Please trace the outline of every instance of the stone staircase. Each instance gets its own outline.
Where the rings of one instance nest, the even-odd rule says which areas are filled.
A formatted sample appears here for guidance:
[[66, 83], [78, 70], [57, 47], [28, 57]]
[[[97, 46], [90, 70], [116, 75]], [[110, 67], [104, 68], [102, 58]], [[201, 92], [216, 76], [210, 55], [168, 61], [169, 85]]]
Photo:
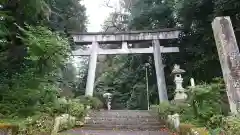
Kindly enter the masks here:
[[161, 130], [159, 129], [164, 127], [164, 122], [160, 120], [158, 120], [158, 117], [149, 111], [141, 110], [113, 110], [109, 111], [103, 110], [105, 111], [96, 111], [90, 112], [85, 124], [83, 127], [71, 130], [71, 132], [67, 132], [75, 135], [79, 134], [84, 135], [168, 135], [168, 133], [165, 133], [158, 130]]
[[87, 121], [83, 128], [86, 129], [96, 129], [113, 130], [111, 129], [118, 130], [137, 130], [135, 131], [144, 130], [158, 130], [165, 125], [164, 124], [164, 123], [159, 121], [155, 115], [155, 117], [148, 111], [144, 111], [126, 110], [113, 110], [109, 111], [105, 111], [95, 112], [91, 112]]

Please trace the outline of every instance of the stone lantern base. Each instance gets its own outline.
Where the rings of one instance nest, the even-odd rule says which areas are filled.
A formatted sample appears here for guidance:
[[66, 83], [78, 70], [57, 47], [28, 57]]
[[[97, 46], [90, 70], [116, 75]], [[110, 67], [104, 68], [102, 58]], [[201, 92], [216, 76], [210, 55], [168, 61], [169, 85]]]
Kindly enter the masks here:
[[176, 93], [174, 97], [174, 100], [186, 100], [188, 96], [187, 95], [184, 91], [184, 89], [180, 89], [182, 90], [176, 90]]

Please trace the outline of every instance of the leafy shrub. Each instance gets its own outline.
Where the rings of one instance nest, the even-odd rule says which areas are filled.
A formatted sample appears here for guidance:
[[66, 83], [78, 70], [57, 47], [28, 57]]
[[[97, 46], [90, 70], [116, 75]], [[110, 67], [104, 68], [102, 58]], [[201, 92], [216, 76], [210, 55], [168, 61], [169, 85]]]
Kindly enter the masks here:
[[225, 135], [224, 132], [223, 128], [216, 128], [214, 129], [209, 129], [209, 131], [210, 135]]
[[24, 124], [20, 125], [20, 127], [18, 135], [36, 135], [47, 134], [51, 134], [52, 129], [54, 124], [54, 118], [51, 116], [47, 114], [40, 114], [42, 115], [37, 115], [32, 117], [28, 117], [25, 121]]
[[[240, 134], [238, 131], [239, 127], [233, 125], [239, 125], [239, 119], [235, 118], [234, 119], [232, 118], [226, 121], [224, 117], [227, 113], [229, 109], [228, 104], [225, 100], [226, 93], [222, 84], [219, 81], [215, 83], [199, 85], [192, 89], [192, 88], [188, 90], [188, 95], [189, 95], [188, 99], [184, 102], [176, 103], [173, 102], [169, 103], [161, 103], [158, 107], [159, 116], [164, 118], [167, 119], [167, 115], [172, 115], [176, 113], [180, 114], [180, 121], [183, 123], [190, 123], [199, 127], [203, 127], [208, 126], [206, 127], [215, 133], [219, 133], [223, 127], [224, 125], [224, 129], [228, 131], [229, 133], [234, 134]], [[229, 126], [229, 129], [225, 128]], [[184, 131], [189, 131], [185, 129]], [[217, 130], [212, 130], [212, 129], [216, 129]]]
[[70, 129], [76, 126], [76, 118], [71, 116], [72, 115], [65, 114], [67, 115], [61, 117], [63, 118], [61, 119], [59, 127], [58, 132], [61, 131]]
[[[68, 40], [69, 39], [61, 37], [58, 33], [52, 32], [47, 28], [39, 26], [25, 26], [26, 29], [20, 28], [22, 34], [18, 36], [19, 40], [24, 43], [24, 46], [19, 46], [19, 51], [24, 53], [24, 58], [20, 58], [15, 65], [20, 65], [19, 68], [13, 67], [17, 70], [2, 70], [0, 80], [1, 80], [0, 87], [0, 99], [2, 99], [0, 105], [0, 113], [5, 115], [18, 116], [24, 117], [34, 115], [34, 113], [42, 109], [42, 105], [50, 103], [48, 102], [53, 102], [57, 95], [58, 88], [53, 82], [56, 77], [58, 73], [57, 69], [66, 61], [69, 55], [70, 50]], [[11, 62], [6, 64], [6, 65], [11, 64]]]
[[224, 117], [223, 124], [223, 129], [226, 135], [239, 135], [240, 133], [240, 118], [235, 116], [230, 116], [225, 118]]
[[171, 104], [167, 102], [165, 102], [161, 103], [158, 107], [158, 110], [159, 116], [164, 118], [165, 120], [169, 114], [170, 115], [171, 115], [177, 112], [178, 108], [177, 110], [176, 106], [172, 105]]
[[93, 97], [90, 99], [90, 101], [93, 109], [94, 109], [98, 110], [103, 107], [103, 105], [102, 101], [97, 98]]
[[207, 84], [199, 85], [192, 89], [189, 89], [188, 92], [189, 97], [185, 104], [176, 104], [178, 109], [179, 114], [181, 114], [181, 122], [185, 122], [194, 124], [200, 126], [204, 126], [208, 125], [209, 128], [215, 128], [221, 126], [220, 123], [221, 123], [222, 115], [226, 114], [227, 111], [228, 113], [228, 109], [226, 109], [226, 104], [227, 104], [224, 100], [224, 95], [226, 95], [226, 93], [221, 83], [220, 82], [216, 82], [208, 85]]
[[166, 102], [162, 102], [164, 103], [160, 103], [160, 105], [158, 105], [158, 113], [160, 117], [161, 118], [162, 118], [166, 119], [168, 115], [172, 115], [177, 113], [182, 116], [183, 114], [187, 114], [186, 113], [189, 108], [188, 104], [187, 103], [183, 103], [173, 104]]
[[191, 129], [195, 127], [194, 125], [190, 124], [180, 124], [179, 127], [179, 135], [186, 135], [191, 133]]
[[210, 129], [215, 129], [221, 127], [222, 127], [223, 123], [224, 117], [223, 115], [214, 115], [214, 116], [210, 118], [210, 119], [207, 123], [207, 127], [212, 128]]
[[102, 101], [95, 97], [83, 96], [77, 98], [79, 103], [81, 103], [85, 105], [86, 108], [86, 106], [90, 106], [94, 109], [98, 109], [97, 110], [103, 107], [103, 105]]
[[197, 132], [197, 135], [210, 135], [209, 131], [205, 128], [191, 128], [191, 134], [189, 135], [196, 135]]
[[81, 104], [77, 102], [72, 101], [72, 102], [69, 103], [69, 111], [68, 111], [71, 116], [76, 116], [74, 117], [80, 118], [84, 117], [86, 113], [86, 111], [83, 104]]

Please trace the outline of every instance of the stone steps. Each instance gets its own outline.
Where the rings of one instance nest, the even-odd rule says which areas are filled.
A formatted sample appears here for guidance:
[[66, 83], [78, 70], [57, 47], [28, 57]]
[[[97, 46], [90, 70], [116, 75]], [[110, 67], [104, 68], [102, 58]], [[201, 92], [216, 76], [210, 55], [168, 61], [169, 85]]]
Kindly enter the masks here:
[[94, 118], [90, 117], [85, 121], [89, 122], [102, 123], [113, 123], [111, 122], [115, 123], [113, 122], [122, 123], [133, 123], [131, 122], [136, 123], [163, 123], [163, 120], [162, 122], [156, 119], [150, 118], [152, 119], [144, 118], [140, 118], [142, 119], [136, 118]]
[[135, 121], [127, 122], [121, 122], [117, 121], [109, 122], [101, 122], [97, 121], [99, 122], [93, 121], [88, 121], [87, 124], [93, 124], [98, 125], [96, 124], [101, 125], [124, 125], [122, 124], [127, 125], [163, 125], [163, 123], [157, 122], [133, 122]]
[[97, 111], [91, 112], [88, 114], [92, 117], [109, 117], [124, 118], [153, 118], [152, 114], [149, 113], [149, 111], [138, 111], [132, 110], [134, 111], [126, 110], [127, 111], [123, 110], [125, 111], [121, 110], [114, 110], [109, 111], [103, 111], [95, 112]]
[[123, 130], [138, 131], [159, 131], [160, 129], [161, 128], [165, 126], [157, 125], [112, 125], [96, 124], [85, 124], [83, 128], [82, 126], [82, 129], [93, 130]]
[[68, 131], [61, 135], [170, 135], [169, 133], [161, 131], [137, 131], [121, 130], [87, 130], [81, 129], [77, 128], [79, 129], [73, 129]]
[[94, 111], [89, 113], [89, 115], [86, 119], [86, 123], [82, 127], [67, 131], [65, 132], [71, 133], [71, 135], [75, 134], [88, 135], [141, 135], [168, 135], [168, 133], [160, 131], [161, 128], [165, 127], [164, 122], [165, 121], [159, 121], [157, 116], [150, 112], [151, 111], [133, 110], [113, 110], [109, 111]]
[[164, 127], [164, 122], [158, 120], [157, 116], [154, 116], [150, 111], [134, 110], [113, 110], [109, 111], [96, 111], [90, 112], [85, 124], [82, 129], [101, 130], [105, 129], [108, 130], [114, 130], [112, 129], [121, 130], [135, 130], [133, 131], [142, 130], [158, 130], [162, 127]]

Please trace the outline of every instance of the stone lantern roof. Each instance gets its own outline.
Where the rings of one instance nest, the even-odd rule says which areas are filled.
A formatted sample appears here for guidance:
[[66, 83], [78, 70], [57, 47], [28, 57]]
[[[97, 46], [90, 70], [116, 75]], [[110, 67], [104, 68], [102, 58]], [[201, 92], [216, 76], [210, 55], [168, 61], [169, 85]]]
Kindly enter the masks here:
[[182, 69], [180, 69], [180, 66], [176, 64], [175, 63], [173, 70], [172, 69], [172, 74], [179, 74], [187, 72], [186, 71]]

